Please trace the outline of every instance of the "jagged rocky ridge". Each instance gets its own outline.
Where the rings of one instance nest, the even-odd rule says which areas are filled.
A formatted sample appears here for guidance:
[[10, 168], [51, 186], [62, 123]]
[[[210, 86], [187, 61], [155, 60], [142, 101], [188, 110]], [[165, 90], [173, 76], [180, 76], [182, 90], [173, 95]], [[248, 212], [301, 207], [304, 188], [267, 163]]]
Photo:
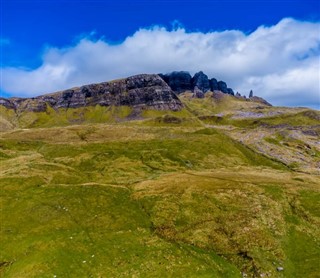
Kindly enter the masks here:
[[166, 83], [170, 86], [172, 90], [179, 94], [185, 91], [193, 91], [199, 96], [200, 92], [205, 93], [208, 91], [220, 91], [227, 94], [234, 95], [233, 89], [227, 87], [227, 84], [223, 81], [218, 81], [214, 78], [209, 79], [207, 75], [202, 72], [203, 71], [198, 72], [192, 77], [189, 72], [183, 71], [176, 71], [166, 74], [159, 74]]
[[179, 99], [167, 84], [157, 74], [142, 74], [114, 81], [88, 85], [83, 86], [78, 88], [74, 88], [50, 94], [43, 95], [32, 98], [9, 98], [11, 99], [0, 98], [0, 104], [8, 108], [22, 111], [45, 112], [48, 105], [55, 109], [62, 108], [73, 108], [98, 105], [105, 106], [109, 106], [113, 105], [117, 106], [126, 105], [138, 108], [150, 108], [160, 110], [171, 110], [176, 111], [181, 109], [183, 105]]
[[[176, 71], [168, 74], [142, 74], [133, 76], [123, 79], [113, 81], [87, 85], [49, 94], [31, 98], [0, 98], [0, 104], [9, 109], [13, 109], [19, 111], [46, 112], [48, 105], [54, 109], [65, 108], [74, 108], [99, 105], [102, 106], [120, 106], [124, 105], [139, 109], [149, 108], [149, 109], [178, 111], [182, 109], [183, 105], [177, 95], [184, 92], [189, 91], [193, 92], [193, 97], [199, 98], [203, 98], [205, 93], [209, 91], [216, 92], [220, 92], [234, 96], [233, 90], [227, 87], [227, 84], [223, 81], [218, 81], [214, 78], [209, 79], [208, 76], [201, 71], [197, 73], [192, 77], [189, 72], [181, 71]], [[251, 97], [250, 100], [270, 105], [269, 103], [262, 99], [257, 97]], [[242, 97], [238, 92], [235, 97]]]

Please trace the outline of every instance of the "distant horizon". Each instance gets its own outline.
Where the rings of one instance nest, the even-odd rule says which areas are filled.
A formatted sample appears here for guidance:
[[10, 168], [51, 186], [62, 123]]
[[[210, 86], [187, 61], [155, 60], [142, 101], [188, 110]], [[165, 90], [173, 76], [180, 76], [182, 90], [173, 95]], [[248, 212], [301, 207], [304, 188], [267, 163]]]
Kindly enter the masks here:
[[0, 96], [5, 97], [30, 97], [92, 83], [103, 82], [142, 73], [163, 73], [184, 70], [193, 74], [201, 70], [209, 76], [225, 81], [229, 86], [242, 95], [247, 95], [251, 89], [259, 96], [278, 106], [320, 108], [320, 67], [319, 63], [320, 47], [320, 2], [315, 0], [279, 1], [216, 1], [202, 0], [198, 1], [162, 0], [150, 2], [141, 0], [133, 1], [83, 0], [79, 1], [71, 0], [3, 0], [1, 7], [1, 79]]

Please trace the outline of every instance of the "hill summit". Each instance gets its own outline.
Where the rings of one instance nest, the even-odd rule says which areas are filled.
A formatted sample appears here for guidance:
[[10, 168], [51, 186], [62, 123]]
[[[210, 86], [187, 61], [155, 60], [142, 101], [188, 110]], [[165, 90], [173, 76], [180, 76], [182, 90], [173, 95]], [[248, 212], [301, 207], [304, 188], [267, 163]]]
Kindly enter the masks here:
[[[67, 108], [75, 108], [91, 106], [129, 106], [135, 109], [149, 109], [178, 111], [182, 109], [183, 105], [177, 95], [186, 92], [193, 92], [193, 97], [199, 98], [203, 98], [205, 93], [212, 92], [228, 94], [234, 96], [233, 89], [227, 87], [226, 81], [218, 81], [214, 78], [210, 79], [201, 71], [197, 73], [192, 77], [189, 72], [183, 71], [175, 71], [167, 74], [141, 74], [122, 79], [106, 82], [91, 84], [73, 88], [53, 93], [46, 94], [30, 98], [0, 98], [0, 104], [8, 109], [13, 109], [20, 112], [26, 111], [31, 112], [45, 112], [49, 106], [54, 109]], [[252, 99], [268, 105], [270, 104], [260, 98], [254, 97]], [[236, 97], [242, 97], [237, 92]]]

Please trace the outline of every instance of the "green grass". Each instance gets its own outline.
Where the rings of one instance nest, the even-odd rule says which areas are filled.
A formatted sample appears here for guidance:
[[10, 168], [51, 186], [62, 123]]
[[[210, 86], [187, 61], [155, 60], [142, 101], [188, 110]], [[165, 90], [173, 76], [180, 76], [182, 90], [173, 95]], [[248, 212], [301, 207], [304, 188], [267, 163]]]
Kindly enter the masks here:
[[[236, 98], [228, 95], [224, 95], [219, 99], [215, 99], [213, 93], [208, 93], [204, 99], [193, 98], [188, 93], [179, 96], [185, 107], [179, 111], [173, 112], [148, 109], [141, 109], [124, 106], [91, 106], [78, 108], [58, 109], [56, 110], [47, 105], [47, 111], [37, 113], [25, 111], [19, 111], [15, 113], [12, 109], [7, 109], [1, 106], [0, 111], [0, 130], [9, 130], [15, 127], [26, 128], [64, 126], [80, 124], [101, 123], [114, 123], [126, 121], [149, 119], [145, 124], [148, 125], [161, 125], [177, 123], [186, 126], [191, 126], [204, 124], [223, 125], [230, 125], [241, 128], [253, 128], [263, 126], [273, 127], [278, 126], [317, 126], [319, 122], [319, 112], [306, 109], [294, 109], [290, 110], [282, 108], [282, 113], [262, 118], [249, 118], [241, 117], [237, 119], [232, 118], [233, 114], [240, 111], [245, 111], [265, 113], [277, 111], [275, 108], [266, 106], [261, 104]], [[177, 121], [165, 121], [169, 116]]]
[[[1, 248], [0, 252], [1, 272], [3, 277], [101, 277], [109, 276], [116, 277], [189, 277], [240, 277], [240, 271], [255, 276], [265, 273], [277, 276], [276, 266], [281, 263], [285, 268], [284, 276], [298, 272], [302, 274], [315, 273], [312, 265], [306, 265], [298, 268], [295, 241], [297, 236], [302, 244], [310, 244], [310, 238], [318, 236], [316, 228], [318, 218], [316, 201], [319, 191], [315, 185], [320, 180], [316, 177], [306, 176], [291, 177], [289, 170], [281, 164], [255, 152], [217, 130], [194, 127], [169, 126], [157, 127], [130, 126], [124, 125], [89, 125], [47, 129], [19, 130], [2, 134], [0, 142], [1, 152]], [[304, 251], [312, 264], [320, 251], [316, 246]], [[307, 230], [308, 237], [300, 237], [292, 231]], [[287, 198], [293, 194], [300, 196], [294, 202]]]
[[305, 190], [301, 192], [300, 191], [301, 197], [301, 199], [300, 199], [302, 207], [307, 210], [310, 214], [316, 216], [316, 217], [320, 217], [320, 193], [312, 191]]
[[279, 141], [277, 139], [270, 137], [272, 138], [264, 138], [265, 141], [272, 144], [276, 145], [280, 145]]
[[[129, 189], [100, 186], [94, 186], [58, 187], [54, 186], [34, 187], [15, 191], [15, 197], [18, 201], [12, 200], [12, 191], [4, 204], [3, 219], [3, 227], [1, 260], [12, 263], [5, 272], [5, 277], [54, 277], [74, 277], [119, 276], [146, 275], [156, 277], [160, 275], [182, 276], [190, 269], [194, 269], [201, 277], [209, 277], [211, 272], [217, 275], [233, 277], [237, 270], [225, 260], [218, 257], [212, 252], [208, 252], [182, 244], [171, 244], [155, 236], [150, 229], [150, 221], [144, 211], [140, 208], [140, 204], [129, 197], [131, 193]], [[13, 218], [17, 221], [9, 220]]]
[[[257, 152], [255, 147], [230, 138], [227, 131], [242, 131], [243, 138], [248, 130], [278, 126], [307, 127], [317, 124], [318, 114], [308, 111], [287, 113], [281, 116], [255, 119], [232, 119], [234, 111], [255, 109], [254, 103], [227, 97], [218, 101], [208, 97], [203, 100], [182, 96], [186, 108], [178, 112], [148, 110], [136, 111], [129, 107], [88, 107], [79, 109], [57, 110], [49, 109], [44, 113], [23, 113], [17, 115], [1, 107], [1, 127], [5, 132], [0, 133], [0, 200], [1, 218], [0, 241], [0, 277], [98, 277], [241, 277], [241, 271], [252, 277], [317, 277], [320, 252], [319, 175], [297, 172], [298, 164], [281, 163], [275, 158]], [[264, 136], [263, 141], [275, 148], [297, 149], [311, 155], [316, 163], [318, 151], [313, 145], [308, 147], [303, 140], [293, 139], [283, 129]], [[285, 267], [283, 272], [277, 272], [279, 266]], [[275, 108], [262, 108], [265, 113]], [[11, 129], [15, 126], [26, 129]], [[222, 117], [215, 113], [225, 113]]]
[[314, 278], [319, 276], [319, 266], [320, 246], [319, 239], [305, 233], [294, 228], [291, 228], [288, 233], [288, 240], [285, 247], [288, 254], [288, 259], [285, 263], [285, 267], [287, 268], [287, 274], [283, 277], [310, 277]]
[[[319, 124], [319, 120], [311, 113], [314, 117], [310, 117], [310, 115], [306, 112], [299, 112], [301, 113], [294, 114], [290, 114], [278, 115], [273, 117], [269, 117], [260, 119], [247, 119], [233, 120], [229, 120], [230, 124], [234, 125], [238, 127], [250, 127], [265, 126], [269, 127], [280, 126], [294, 126], [292, 127], [301, 126], [315, 126]], [[314, 111], [317, 116], [318, 113]]]
[[[242, 242], [248, 237], [240, 232], [251, 220], [262, 217], [261, 212], [254, 216], [250, 213], [253, 206], [246, 212], [242, 209], [256, 197], [251, 197], [247, 200], [239, 200], [236, 195], [230, 200], [221, 200], [211, 197], [214, 192], [193, 194], [191, 200], [187, 193], [176, 193], [169, 188], [166, 193], [173, 195], [161, 198], [144, 197], [141, 203], [130, 197], [130, 189], [94, 186], [58, 187], [38, 187], [39, 181], [34, 180], [33, 184], [29, 182], [28, 190], [22, 188], [9, 195], [19, 200], [17, 203], [10, 201], [5, 204], [6, 210], [4, 214], [10, 218], [4, 220], [12, 225], [3, 226], [4, 230], [2, 260], [8, 262], [13, 262], [6, 274], [7, 277], [49, 277], [53, 275], [74, 277], [112, 274], [129, 276], [135, 274], [157, 276], [161, 275], [184, 276], [193, 268], [199, 270], [191, 273], [200, 277], [210, 277], [210, 273], [223, 277], [236, 277], [238, 272], [228, 261], [244, 266], [243, 272], [257, 271], [247, 259], [237, 258], [237, 254], [246, 251], [254, 260], [256, 266], [274, 270], [273, 263], [284, 263], [287, 272], [287, 264], [302, 263], [299, 257], [308, 258], [315, 264], [317, 247], [307, 247], [297, 253], [297, 246], [305, 246], [305, 239], [290, 238], [288, 256], [294, 256], [292, 260], [284, 260], [284, 256], [281, 252], [278, 233], [273, 236], [265, 233], [268, 229], [262, 227], [247, 231], [255, 235], [249, 242]], [[213, 190], [222, 193], [221, 187], [199, 177], [200, 184], [206, 183], [206, 187], [214, 186]], [[308, 274], [308, 268], [304, 264], [304, 269], [293, 268], [292, 273]], [[262, 244], [274, 248], [272, 252], [264, 251], [265, 246], [255, 249]], [[248, 194], [248, 190], [240, 189], [239, 193]], [[212, 221], [203, 218], [208, 217], [211, 210]], [[169, 229], [177, 229], [172, 237]], [[269, 205], [269, 214], [275, 213]], [[16, 223], [9, 219], [16, 218]], [[246, 224], [240, 219], [246, 219]], [[159, 228], [166, 224], [166, 228]]]

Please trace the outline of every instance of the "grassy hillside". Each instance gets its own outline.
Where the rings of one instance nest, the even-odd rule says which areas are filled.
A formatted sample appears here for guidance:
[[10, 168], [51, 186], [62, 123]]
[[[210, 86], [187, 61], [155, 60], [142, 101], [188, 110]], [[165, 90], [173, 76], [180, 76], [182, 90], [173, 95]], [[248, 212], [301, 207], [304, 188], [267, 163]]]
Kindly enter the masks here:
[[303, 108], [271, 107], [258, 102], [237, 98], [227, 95], [210, 96], [210, 94], [204, 99], [198, 99], [192, 98], [190, 94], [184, 94], [181, 98], [188, 111], [197, 117], [202, 124], [207, 127], [218, 129], [237, 141], [242, 143], [255, 151], [265, 155], [272, 159], [280, 161], [288, 167], [297, 171], [319, 175], [320, 163], [320, 149], [319, 145], [320, 129], [320, 111]]
[[204, 99], [192, 98], [192, 94], [186, 93], [179, 96], [186, 107], [178, 112], [133, 109], [129, 107], [90, 107], [56, 110], [49, 108], [43, 113], [17, 112], [0, 107], [0, 184], [1, 190], [0, 277], [291, 277], [318, 277], [320, 250], [320, 181], [319, 112], [303, 108], [270, 107], [261, 103], [225, 95], [206, 94]]
[[[138, 121], [129, 123], [76, 125], [63, 127], [24, 129], [3, 132], [0, 138], [1, 232], [0, 267], [2, 277], [240, 277], [244, 275], [255, 277], [262, 275], [273, 277], [317, 277], [320, 252], [319, 231], [319, 176], [295, 172], [284, 164], [257, 152], [226, 135], [224, 130], [203, 127], [200, 123], [194, 126], [163, 122], [158, 125]], [[283, 271], [277, 271], [277, 267], [284, 267]]]

